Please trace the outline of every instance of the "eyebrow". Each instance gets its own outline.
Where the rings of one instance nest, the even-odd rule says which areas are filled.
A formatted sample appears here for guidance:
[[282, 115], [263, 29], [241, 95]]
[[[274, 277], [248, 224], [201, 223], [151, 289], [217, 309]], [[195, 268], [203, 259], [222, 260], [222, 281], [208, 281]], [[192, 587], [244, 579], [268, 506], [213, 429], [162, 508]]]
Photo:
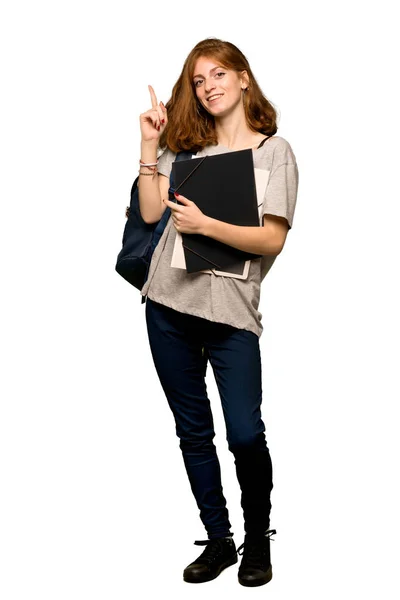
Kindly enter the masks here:
[[[218, 66], [210, 70], [210, 74], [211, 73], [216, 70], [222, 68], [224, 69], [226, 67]], [[197, 74], [199, 75], [195, 75], [194, 74], [193, 79], [196, 77], [204, 77], [203, 75]]]

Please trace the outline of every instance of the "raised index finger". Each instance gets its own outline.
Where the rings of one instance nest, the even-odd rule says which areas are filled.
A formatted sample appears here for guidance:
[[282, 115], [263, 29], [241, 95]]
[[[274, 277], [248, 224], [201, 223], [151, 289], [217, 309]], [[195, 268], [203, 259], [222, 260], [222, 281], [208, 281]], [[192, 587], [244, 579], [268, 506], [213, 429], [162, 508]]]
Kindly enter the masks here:
[[155, 94], [154, 90], [151, 85], [148, 85], [148, 86], [150, 93], [152, 105], [152, 108], [156, 108], [158, 105], [157, 99]]

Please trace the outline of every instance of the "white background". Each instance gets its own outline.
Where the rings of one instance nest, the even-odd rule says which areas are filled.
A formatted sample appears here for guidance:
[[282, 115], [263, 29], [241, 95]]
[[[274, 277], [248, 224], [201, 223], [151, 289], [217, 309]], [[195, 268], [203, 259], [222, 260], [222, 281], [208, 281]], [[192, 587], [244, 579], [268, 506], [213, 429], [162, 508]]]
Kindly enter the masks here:
[[[114, 2], [18, 2], [3, 2], [0, 16], [1, 74], [1, 325], [2, 357], [0, 545], [2, 599], [117, 600], [172, 595], [176, 598], [261, 595], [274, 599], [398, 598], [399, 517], [398, 466], [399, 388], [397, 378], [399, 335], [398, 248], [399, 180], [398, 176], [399, 98], [395, 91], [398, 75], [394, 3], [386, 2], [222, 2]], [[140, 293], [113, 271], [122, 236], [131, 185], [137, 174], [140, 145], [139, 114], [150, 107], [147, 85], [153, 84], [159, 99], [166, 103], [188, 53], [198, 41], [213, 36], [233, 42], [244, 52], [265, 95], [280, 111], [278, 134], [290, 142], [298, 161], [300, 180], [296, 214], [285, 247], [262, 286], [263, 419], [274, 468], [271, 526], [278, 531], [271, 545], [274, 578], [269, 584], [251, 593], [237, 583], [237, 566], [230, 567], [212, 582], [197, 586], [182, 582], [182, 571], [202, 550], [192, 542], [207, 538], [186, 476], [173, 421], [151, 360]], [[227, 448], [219, 398], [210, 367], [207, 376], [225, 493], [237, 547], [243, 540], [243, 521], [233, 459]]]

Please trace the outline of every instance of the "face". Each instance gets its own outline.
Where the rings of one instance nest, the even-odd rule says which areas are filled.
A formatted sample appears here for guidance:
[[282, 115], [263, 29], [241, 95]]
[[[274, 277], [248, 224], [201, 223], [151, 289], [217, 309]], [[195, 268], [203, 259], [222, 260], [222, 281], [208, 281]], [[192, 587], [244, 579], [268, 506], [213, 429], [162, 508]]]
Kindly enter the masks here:
[[195, 64], [193, 82], [197, 97], [199, 101], [208, 112], [214, 116], [224, 116], [232, 111], [238, 106], [243, 106], [242, 95], [242, 89], [247, 88], [247, 81], [245, 72], [241, 75], [234, 71], [221, 66], [221, 64], [205, 57], [200, 57]]

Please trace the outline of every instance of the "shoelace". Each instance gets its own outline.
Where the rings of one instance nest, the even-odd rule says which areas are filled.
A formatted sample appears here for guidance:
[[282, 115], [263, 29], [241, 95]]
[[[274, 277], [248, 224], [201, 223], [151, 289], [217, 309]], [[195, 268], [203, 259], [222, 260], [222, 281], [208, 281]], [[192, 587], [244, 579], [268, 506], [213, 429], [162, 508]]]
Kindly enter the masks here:
[[[240, 555], [246, 554], [243, 558], [249, 566], [252, 564], [257, 565], [264, 555], [266, 547], [262, 542], [267, 538], [274, 541], [271, 536], [276, 534], [276, 530], [272, 529], [265, 532], [264, 536], [258, 540], [249, 540], [241, 544], [237, 549], [237, 553]], [[244, 550], [241, 553], [240, 550]]]
[[227, 538], [216, 538], [212, 539], [204, 540], [194, 542], [195, 545], [205, 545], [206, 547], [202, 554], [196, 562], [200, 562], [209, 563], [213, 562], [223, 551], [223, 545], [222, 540], [225, 540]]

